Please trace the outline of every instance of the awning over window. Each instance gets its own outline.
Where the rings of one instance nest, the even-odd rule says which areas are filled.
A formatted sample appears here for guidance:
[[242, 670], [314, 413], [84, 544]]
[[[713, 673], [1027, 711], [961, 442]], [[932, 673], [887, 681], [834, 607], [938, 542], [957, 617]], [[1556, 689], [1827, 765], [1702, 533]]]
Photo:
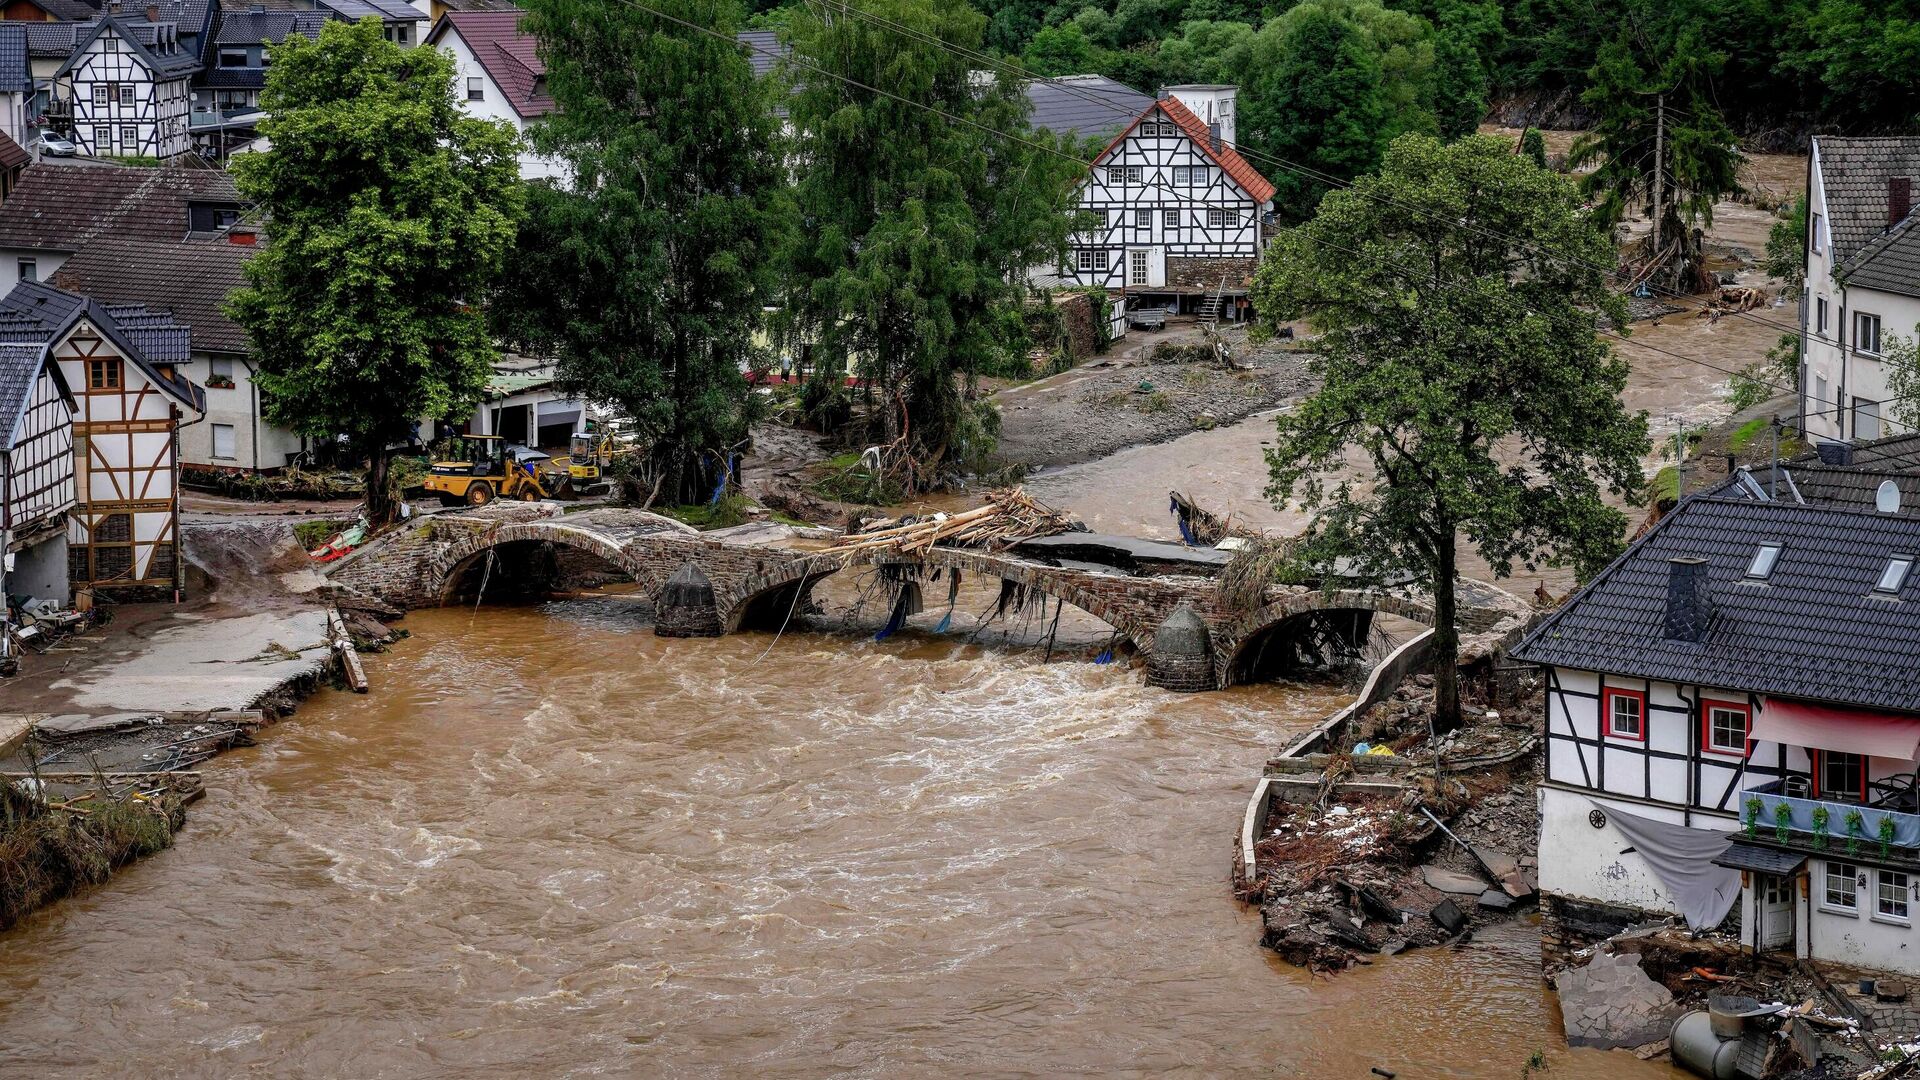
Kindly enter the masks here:
[[1754, 716], [1751, 737], [1756, 740], [1905, 761], [1920, 761], [1920, 719], [1883, 713], [1807, 704], [1773, 698]]

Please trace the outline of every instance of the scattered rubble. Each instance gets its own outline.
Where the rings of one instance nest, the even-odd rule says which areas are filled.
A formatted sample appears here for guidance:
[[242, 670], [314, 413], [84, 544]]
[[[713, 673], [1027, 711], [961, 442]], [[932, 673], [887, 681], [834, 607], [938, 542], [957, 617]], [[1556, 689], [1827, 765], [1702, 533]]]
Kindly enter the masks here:
[[1470, 706], [1466, 725], [1434, 742], [1428, 737], [1432, 679], [1418, 676], [1352, 721], [1341, 752], [1278, 757], [1267, 764], [1269, 804], [1255, 842], [1254, 872], [1241, 880], [1241, 896], [1261, 903], [1265, 944], [1293, 963], [1323, 971], [1340, 970], [1368, 956], [1464, 940], [1477, 925], [1506, 916], [1534, 898], [1537, 821], [1532, 795], [1542, 762], [1536, 732], [1502, 723], [1502, 714], [1526, 715], [1527, 704], [1504, 709]]

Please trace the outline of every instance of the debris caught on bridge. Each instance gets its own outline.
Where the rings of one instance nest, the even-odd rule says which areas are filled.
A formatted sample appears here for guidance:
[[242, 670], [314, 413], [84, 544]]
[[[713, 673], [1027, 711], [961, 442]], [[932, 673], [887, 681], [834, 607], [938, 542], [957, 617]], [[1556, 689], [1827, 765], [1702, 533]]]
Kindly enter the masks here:
[[1257, 539], [1262, 535], [1258, 530], [1233, 524], [1231, 515], [1223, 518], [1201, 507], [1182, 492], [1169, 491], [1169, 511], [1174, 515], [1184, 543], [1199, 546], [1213, 546], [1230, 537], [1245, 539]]
[[1029, 497], [1021, 488], [1012, 488], [987, 493], [985, 505], [953, 514], [939, 513], [919, 518], [888, 519], [872, 523], [863, 531], [851, 534], [827, 550], [835, 552], [848, 552], [886, 548], [903, 552], [925, 552], [937, 544], [1001, 550], [1030, 539], [1067, 532], [1075, 526], [1071, 518]]

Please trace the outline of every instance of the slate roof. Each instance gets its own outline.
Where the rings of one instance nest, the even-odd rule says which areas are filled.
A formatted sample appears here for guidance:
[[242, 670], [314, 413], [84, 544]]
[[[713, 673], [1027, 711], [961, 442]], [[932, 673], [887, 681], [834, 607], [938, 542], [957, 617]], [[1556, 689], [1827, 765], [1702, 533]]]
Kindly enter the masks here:
[[1032, 127], [1060, 134], [1106, 141], [1127, 129], [1154, 103], [1154, 97], [1100, 75], [1073, 75], [1052, 79], [1035, 79], [1026, 83], [1025, 92], [1032, 106], [1029, 122]]
[[[141, 61], [157, 78], [166, 79], [178, 78], [198, 70], [200, 62], [197, 52], [184, 42], [178, 51], [170, 53], [156, 52], [152, 47], [156, 37], [156, 24], [142, 21], [137, 22], [109, 16], [92, 25], [80, 24], [73, 51], [55, 74], [65, 76], [81, 58], [83, 50], [110, 27], [118, 37], [130, 45], [129, 53]], [[204, 19], [207, 9], [205, 2], [201, 0], [198, 9]]]
[[503, 12], [520, 10], [518, 5], [509, 0], [441, 0], [442, 7], [452, 11], [482, 11]]
[[1920, 214], [1910, 214], [1902, 222], [1869, 242], [1851, 259], [1837, 267], [1835, 274], [1846, 286], [1869, 288], [1904, 296], [1920, 297]]
[[[44, 344], [30, 341], [9, 341], [0, 335], [0, 450], [10, 449], [19, 436], [21, 421], [31, 400], [34, 387], [45, 360]], [[60, 392], [71, 401], [71, 393], [56, 363], [51, 370]]]
[[101, 13], [99, 8], [81, 0], [27, 0], [58, 21], [65, 22], [83, 21], [98, 17]]
[[334, 11], [349, 21], [356, 21], [367, 16], [371, 16], [390, 22], [424, 21], [425, 16], [403, 0], [316, 0], [316, 8]]
[[205, 390], [179, 374], [164, 374], [154, 365], [183, 362], [187, 356], [180, 346], [186, 330], [141, 307], [103, 305], [94, 299], [39, 282], [24, 281], [0, 299], [0, 341], [16, 344], [39, 342], [42, 347], [56, 339], [76, 318], [87, 317], [128, 358], [154, 382], [197, 411], [205, 411]]
[[1814, 140], [1826, 202], [1828, 227], [1836, 266], [1847, 262], [1887, 228], [1887, 180], [1897, 177], [1920, 178], [1920, 137], [1864, 137], [1815, 136]]
[[26, 36], [29, 57], [42, 58], [65, 58], [70, 55], [82, 27], [75, 23], [39, 23], [29, 22], [20, 24]]
[[[191, 330], [190, 348], [201, 351], [244, 354], [251, 348], [244, 331], [224, 314], [223, 305], [229, 293], [245, 284], [242, 266], [258, 249], [254, 246], [233, 244], [223, 237], [200, 237], [167, 241], [102, 237], [67, 260], [54, 275], [54, 283], [110, 303], [144, 304]], [[181, 337], [181, 349], [188, 348], [188, 338]]]
[[[1920, 713], [1920, 573], [1911, 573], [1897, 597], [1875, 597], [1873, 587], [1893, 553], [1920, 554], [1920, 517], [1700, 495], [1685, 501], [1534, 630], [1512, 654], [1521, 661], [1880, 709]], [[1703, 641], [1670, 641], [1664, 633], [1670, 558], [1706, 559], [1713, 612]], [[1777, 542], [1784, 547], [1772, 575], [1764, 582], [1745, 581], [1745, 571], [1761, 542]]]
[[764, 77], [771, 73], [778, 61], [788, 55], [790, 48], [778, 41], [777, 31], [765, 30], [752, 30], [737, 33], [736, 38], [744, 47], [755, 76]]
[[[1852, 468], [1864, 468], [1897, 471], [1920, 470], [1920, 432], [1890, 436], [1853, 444]], [[1789, 460], [1793, 463], [1804, 464], [1817, 463], [1820, 459], [1817, 451], [1810, 451]]]
[[267, 12], [223, 12], [215, 39], [218, 44], [239, 45], [278, 44], [295, 32], [310, 38], [317, 38], [329, 15], [320, 11], [271, 11]]
[[39, 163], [24, 170], [17, 187], [0, 206], [0, 247], [35, 248], [64, 251], [79, 251], [100, 236], [178, 240], [188, 234], [188, 201], [241, 201], [229, 175], [219, 170], [171, 168], [74, 167]]
[[0, 89], [26, 88], [32, 82], [25, 27], [21, 22], [0, 22]]
[[1731, 498], [1745, 498], [1867, 510], [1875, 510], [1881, 483], [1892, 479], [1901, 495], [1898, 514], [1920, 515], [1920, 473], [1836, 467], [1813, 464], [1782, 463], [1777, 481], [1771, 466], [1751, 470], [1751, 484], [1743, 482], [1737, 473], [1713, 493]]
[[1136, 117], [1133, 123], [1114, 136], [1113, 141], [1093, 160], [1095, 166], [1109, 155], [1122, 138], [1136, 125], [1157, 110], [1171, 120], [1256, 203], [1264, 203], [1271, 199], [1276, 190], [1272, 184], [1238, 153], [1232, 144], [1224, 142], [1216, 150], [1208, 126], [1175, 98], [1170, 96], [1153, 102]]
[[516, 9], [508, 11], [448, 11], [428, 35], [427, 44], [436, 44], [450, 28], [458, 32], [483, 68], [519, 116], [530, 119], [546, 115], [554, 109], [555, 103], [546, 91], [544, 63], [538, 58], [535, 37], [520, 30], [521, 12]]

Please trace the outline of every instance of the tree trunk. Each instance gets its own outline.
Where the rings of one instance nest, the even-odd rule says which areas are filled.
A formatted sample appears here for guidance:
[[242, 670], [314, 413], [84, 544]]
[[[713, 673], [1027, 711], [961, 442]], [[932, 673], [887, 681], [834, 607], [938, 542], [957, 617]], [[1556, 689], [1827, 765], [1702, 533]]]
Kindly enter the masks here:
[[1433, 664], [1435, 687], [1434, 722], [1436, 731], [1443, 733], [1454, 730], [1460, 723], [1458, 672], [1459, 641], [1456, 616], [1456, 594], [1455, 533], [1449, 529], [1436, 547], [1436, 558], [1432, 573], [1435, 629]]
[[392, 523], [398, 517], [398, 504], [389, 489], [390, 454], [383, 440], [373, 444], [368, 453], [368, 464], [365, 476], [365, 503], [369, 526], [376, 527]]

